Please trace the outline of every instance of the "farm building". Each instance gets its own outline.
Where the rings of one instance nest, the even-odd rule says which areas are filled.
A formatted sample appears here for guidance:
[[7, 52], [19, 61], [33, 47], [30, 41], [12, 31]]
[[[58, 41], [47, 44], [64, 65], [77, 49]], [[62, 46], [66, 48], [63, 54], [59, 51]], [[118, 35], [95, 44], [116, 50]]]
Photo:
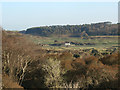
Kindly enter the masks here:
[[71, 45], [68, 41], [67, 43], [66, 41], [65, 46], [70, 46]]

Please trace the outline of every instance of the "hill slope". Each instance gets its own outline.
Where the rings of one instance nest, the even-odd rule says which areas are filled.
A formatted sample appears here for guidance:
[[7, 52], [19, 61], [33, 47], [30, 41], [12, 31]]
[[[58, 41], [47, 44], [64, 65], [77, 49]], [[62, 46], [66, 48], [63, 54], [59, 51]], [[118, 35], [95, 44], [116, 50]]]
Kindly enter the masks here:
[[29, 34], [35, 35], [46, 36], [64, 35], [76, 37], [80, 37], [82, 34], [82, 32], [86, 33], [86, 34], [94, 36], [93, 35], [97, 36], [95, 35], [118, 35], [118, 26], [117, 24], [113, 24], [110, 22], [103, 22], [101, 23], [88, 24], [78, 25], [70, 25], [62, 26], [60, 25], [52, 26], [36, 27], [29, 28], [25, 31], [20, 31], [20, 33]]

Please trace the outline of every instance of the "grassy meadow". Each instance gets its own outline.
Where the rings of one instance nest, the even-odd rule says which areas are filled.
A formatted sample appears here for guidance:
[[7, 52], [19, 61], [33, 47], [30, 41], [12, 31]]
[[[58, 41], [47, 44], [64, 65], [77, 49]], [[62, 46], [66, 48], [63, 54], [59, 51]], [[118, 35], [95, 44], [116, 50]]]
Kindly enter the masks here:
[[[88, 49], [93, 48], [102, 49], [116, 47], [116, 49], [119, 43], [118, 42], [118, 36], [90, 36], [90, 38], [88, 39], [82, 39], [79, 37], [44, 37], [36, 36], [28, 35], [30, 40], [34, 42], [36, 44], [40, 44], [38, 43], [43, 44], [44, 44], [46, 45], [42, 47], [44, 48], [53, 49]], [[58, 46], [51, 46], [48, 44], [55, 44], [54, 40], [55, 41], [56, 39], [58, 43], [64, 42], [68, 41], [66, 42], [73, 42], [84, 43], [82, 44], [87, 43], [93, 43], [96, 45], [72, 45], [72, 44], [68, 47], [64, 46], [66, 45]]]

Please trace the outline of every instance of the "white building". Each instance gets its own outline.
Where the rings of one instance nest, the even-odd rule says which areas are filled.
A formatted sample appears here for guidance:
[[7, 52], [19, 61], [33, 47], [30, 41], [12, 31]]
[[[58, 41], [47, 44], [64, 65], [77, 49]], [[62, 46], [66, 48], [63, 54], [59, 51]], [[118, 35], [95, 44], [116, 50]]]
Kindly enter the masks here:
[[70, 46], [70, 43], [65, 43], [65, 46]]

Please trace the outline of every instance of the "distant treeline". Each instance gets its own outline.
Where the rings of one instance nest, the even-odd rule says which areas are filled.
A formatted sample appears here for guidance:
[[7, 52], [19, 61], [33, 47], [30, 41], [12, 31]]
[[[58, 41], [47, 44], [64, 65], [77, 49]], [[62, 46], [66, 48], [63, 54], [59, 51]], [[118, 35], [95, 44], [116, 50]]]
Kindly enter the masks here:
[[20, 31], [21, 33], [28, 34], [36, 35], [45, 36], [61, 35], [65, 35], [70, 36], [77, 37], [81, 36], [81, 33], [84, 32], [88, 34], [89, 36], [102, 35], [118, 35], [118, 24], [113, 24], [110, 22], [102, 22], [100, 23], [89, 24], [77, 25], [67, 25], [61, 26], [63, 25], [50, 26], [36, 27], [30, 28], [25, 31]]

